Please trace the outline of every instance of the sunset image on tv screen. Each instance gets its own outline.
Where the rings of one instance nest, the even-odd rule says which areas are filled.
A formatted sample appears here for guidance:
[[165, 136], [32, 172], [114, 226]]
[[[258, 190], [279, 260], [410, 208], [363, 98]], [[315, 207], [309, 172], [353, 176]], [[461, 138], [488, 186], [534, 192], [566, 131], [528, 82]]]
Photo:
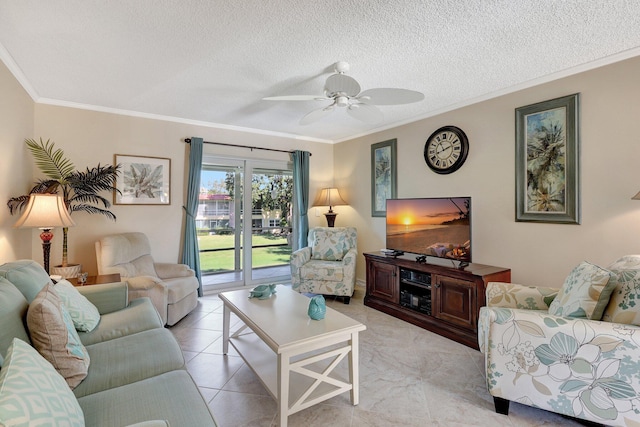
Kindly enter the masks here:
[[387, 248], [412, 253], [460, 260], [469, 262], [471, 258], [471, 231], [470, 227], [471, 199], [467, 197], [452, 198], [396, 199], [387, 200], [386, 222], [387, 226]]

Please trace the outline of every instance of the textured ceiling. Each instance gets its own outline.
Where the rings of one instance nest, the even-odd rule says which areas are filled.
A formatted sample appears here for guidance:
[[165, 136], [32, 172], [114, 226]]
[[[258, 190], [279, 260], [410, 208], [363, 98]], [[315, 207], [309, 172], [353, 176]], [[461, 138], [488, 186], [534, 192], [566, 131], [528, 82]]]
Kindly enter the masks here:
[[[330, 0], [318, 1], [296, 0], [65, 0], [0, 0], [0, 57], [37, 102], [169, 117], [207, 123], [213, 126], [269, 132], [330, 141], [337, 141], [418, 119], [543, 80], [640, 54], [640, 2], [631, 0], [465, 0]], [[423, 91], [425, 99], [418, 103], [399, 106], [381, 106], [385, 122], [370, 126], [351, 117], [342, 108], [310, 126], [297, 123], [307, 113], [329, 103], [325, 101], [285, 102], [263, 101], [262, 97], [295, 94], [321, 95], [325, 81], [337, 60], [351, 64], [350, 74], [365, 88], [394, 87]]]

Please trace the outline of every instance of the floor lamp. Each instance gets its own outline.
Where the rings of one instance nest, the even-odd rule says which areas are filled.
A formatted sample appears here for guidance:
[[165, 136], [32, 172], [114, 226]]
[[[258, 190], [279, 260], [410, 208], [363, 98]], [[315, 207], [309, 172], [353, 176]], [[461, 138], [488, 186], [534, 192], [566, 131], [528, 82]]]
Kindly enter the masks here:
[[334, 227], [335, 219], [337, 215], [332, 209], [333, 206], [344, 205], [348, 205], [341, 197], [337, 188], [323, 188], [320, 194], [316, 200], [313, 205], [314, 207], [319, 206], [329, 206], [329, 211], [324, 214], [327, 220], [328, 227]]
[[40, 237], [42, 241], [44, 266], [45, 271], [49, 274], [49, 269], [50, 247], [53, 236], [52, 229], [56, 227], [67, 227], [74, 226], [75, 222], [71, 218], [62, 197], [55, 194], [31, 194], [30, 198], [26, 206], [22, 215], [14, 225], [17, 228], [39, 228], [42, 230]]

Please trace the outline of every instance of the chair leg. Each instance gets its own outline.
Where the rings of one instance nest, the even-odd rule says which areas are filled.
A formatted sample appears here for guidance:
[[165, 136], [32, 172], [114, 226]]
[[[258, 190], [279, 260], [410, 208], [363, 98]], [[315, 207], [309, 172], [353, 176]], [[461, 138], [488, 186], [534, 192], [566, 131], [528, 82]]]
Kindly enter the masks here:
[[510, 402], [509, 400], [494, 396], [493, 398], [494, 400], [494, 404], [496, 413], [502, 414], [504, 415], [508, 415]]
[[343, 298], [343, 303], [348, 305], [350, 302], [351, 297], [347, 296], [346, 296], [344, 297]]

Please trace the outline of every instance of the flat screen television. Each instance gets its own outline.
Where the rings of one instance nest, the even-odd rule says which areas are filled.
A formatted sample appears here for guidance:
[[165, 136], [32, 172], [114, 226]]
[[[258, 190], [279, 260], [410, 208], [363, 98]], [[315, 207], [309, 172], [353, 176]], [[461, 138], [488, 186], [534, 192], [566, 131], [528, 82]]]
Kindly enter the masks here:
[[471, 243], [471, 197], [448, 197], [439, 198], [387, 199], [386, 210], [386, 243], [387, 249], [403, 253], [409, 252], [415, 254], [456, 260], [466, 263], [470, 263], [472, 258]]

